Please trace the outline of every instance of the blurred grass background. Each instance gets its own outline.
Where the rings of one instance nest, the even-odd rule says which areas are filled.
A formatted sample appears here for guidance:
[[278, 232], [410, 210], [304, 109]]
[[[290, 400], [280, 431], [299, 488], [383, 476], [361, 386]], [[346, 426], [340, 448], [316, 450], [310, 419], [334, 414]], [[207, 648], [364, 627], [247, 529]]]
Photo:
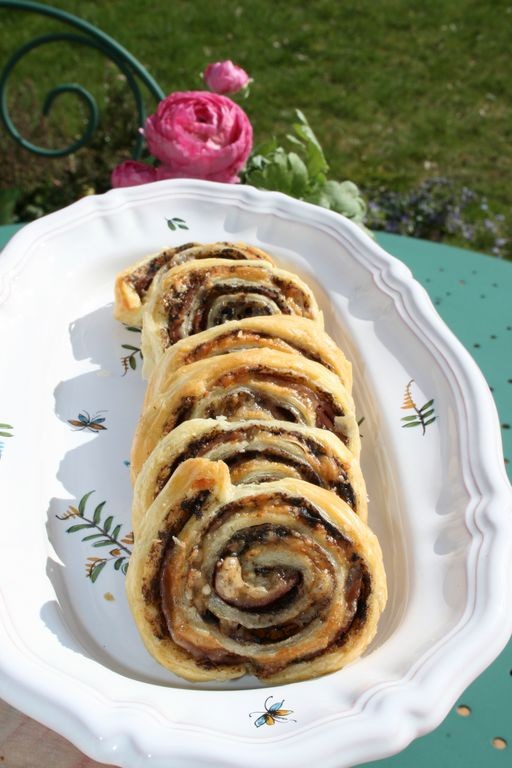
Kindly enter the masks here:
[[[333, 179], [351, 179], [363, 189], [371, 203], [370, 225], [478, 248], [512, 258], [511, 234], [512, 172], [512, 68], [510, 50], [512, 35], [512, 0], [426, 0], [420, 3], [407, 0], [321, 0], [299, 4], [269, 0], [236, 0], [155, 2], [150, 6], [140, 0], [56, 0], [51, 4], [99, 26], [138, 58], [166, 92], [202, 88], [201, 73], [208, 62], [230, 58], [245, 68], [254, 79], [249, 99], [243, 103], [253, 124], [256, 142], [288, 132], [296, 107], [305, 113], [325, 151]], [[82, 150], [70, 158], [49, 162], [19, 151], [4, 130], [0, 130], [1, 190], [18, 190], [12, 216], [26, 220], [66, 204], [87, 192], [108, 190], [110, 167], [129, 156], [136, 129], [133, 102], [116, 69], [95, 53], [76, 45], [54, 44], [29, 55], [18, 67], [9, 90], [9, 108], [22, 133], [56, 144], [78, 133], [85, 112], [71, 97], [62, 96], [48, 120], [41, 121], [40, 106], [47, 90], [64, 81], [75, 81], [91, 89], [103, 110], [102, 134], [97, 136], [90, 150]], [[0, 9], [0, 68], [13, 51], [36, 34], [66, 30], [58, 23], [33, 14]], [[447, 226], [442, 214], [451, 206], [452, 224]], [[149, 98], [148, 108], [151, 112], [156, 103]]]

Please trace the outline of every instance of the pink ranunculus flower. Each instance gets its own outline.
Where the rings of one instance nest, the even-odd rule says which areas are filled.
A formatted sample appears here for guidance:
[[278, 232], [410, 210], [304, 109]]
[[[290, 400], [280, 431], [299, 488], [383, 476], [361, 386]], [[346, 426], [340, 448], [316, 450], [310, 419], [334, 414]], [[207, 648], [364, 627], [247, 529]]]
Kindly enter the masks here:
[[144, 133], [150, 152], [164, 164], [156, 171], [159, 178], [193, 178], [234, 183], [239, 181], [238, 173], [243, 167], [251, 151], [253, 134], [251, 124], [245, 112], [230, 99], [222, 95], [201, 91], [172, 93], [159, 103], [156, 113], [147, 118], [144, 129]]
[[203, 75], [205, 81], [208, 87], [212, 91], [219, 94], [235, 93], [247, 86], [250, 81], [249, 75], [240, 67], [229, 60], [209, 64], [206, 68]]
[[130, 160], [123, 162], [114, 168], [111, 175], [111, 184], [113, 188], [133, 186], [156, 181], [156, 169], [146, 163]]

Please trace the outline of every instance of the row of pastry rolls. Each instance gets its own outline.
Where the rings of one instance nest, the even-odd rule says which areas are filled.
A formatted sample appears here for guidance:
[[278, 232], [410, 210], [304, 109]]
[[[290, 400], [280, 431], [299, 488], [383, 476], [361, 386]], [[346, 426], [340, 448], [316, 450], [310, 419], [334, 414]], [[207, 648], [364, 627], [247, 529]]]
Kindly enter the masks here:
[[337, 669], [363, 652], [373, 637], [386, 599], [386, 584], [379, 544], [367, 525], [366, 491], [359, 464], [360, 442], [352, 394], [351, 365], [323, 329], [323, 318], [312, 291], [297, 276], [276, 267], [268, 254], [245, 244], [218, 243], [207, 246], [192, 245], [149, 257], [117, 277], [116, 316], [131, 321], [126, 313], [136, 311], [142, 330], [145, 376], [150, 376], [144, 404], [132, 447], [134, 549], [126, 587], [134, 618], [148, 650], [162, 665], [190, 680], [227, 679], [249, 673], [274, 682], [303, 679]]

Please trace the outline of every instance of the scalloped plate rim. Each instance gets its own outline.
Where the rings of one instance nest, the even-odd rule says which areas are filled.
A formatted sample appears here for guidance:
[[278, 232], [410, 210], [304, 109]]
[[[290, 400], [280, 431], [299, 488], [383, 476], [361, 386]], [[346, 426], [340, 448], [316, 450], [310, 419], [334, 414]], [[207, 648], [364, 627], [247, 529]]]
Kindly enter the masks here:
[[[434, 348], [444, 347], [445, 361], [466, 400], [467, 420], [475, 417], [476, 401], [486, 415], [479, 420], [488, 422], [483, 434], [488, 451], [472, 443], [468, 448], [469, 471], [484, 489], [478, 497], [473, 491], [474, 511], [472, 521], [479, 533], [500, 550], [499, 563], [503, 571], [503, 558], [510, 553], [511, 525], [503, 510], [512, 502], [511, 490], [504, 470], [496, 459], [500, 457], [501, 447], [495, 407], [482, 375], [471, 357], [440, 319], [423, 288], [415, 282], [408, 268], [377, 245], [354, 224], [339, 215], [276, 193], [263, 192], [247, 187], [179, 180], [108, 192], [101, 196], [91, 196], [29, 225], [15, 235], [0, 258], [0, 278], [4, 277], [7, 294], [3, 299], [0, 281], [0, 306], [8, 299], [9, 285], [29, 260], [31, 253], [45, 236], [71, 228], [79, 221], [135, 205], [139, 201], [168, 196], [197, 195], [225, 204], [256, 205], [255, 212], [267, 209], [292, 219], [297, 212], [309, 226], [334, 229], [338, 237], [350, 242], [351, 254], [378, 276], [395, 303], [401, 301], [409, 317], [411, 329], [414, 322], [422, 333], [435, 330]], [[512, 588], [501, 598], [501, 606], [488, 602], [482, 605], [491, 584], [501, 578], [496, 567], [480, 560], [472, 610], [468, 608], [448, 637], [417, 661], [416, 668], [398, 681], [384, 682], [367, 693], [354, 715], [376, 706], [380, 713], [379, 700], [388, 693], [387, 721], [400, 716], [401, 728], [373, 740], [361, 757], [354, 744], [347, 757], [359, 762], [391, 754], [406, 746], [412, 739], [436, 726], [468, 683], [487, 666], [505, 645], [512, 630]], [[133, 738], [127, 739], [126, 726], [113, 728], [118, 707], [131, 719], [141, 716], [141, 704], [103, 700], [103, 711], [84, 720], [80, 715], [82, 704], [78, 702], [67, 712], [65, 725], [57, 718], [64, 713], [43, 691], [36, 691], [22, 674], [18, 680], [3, 668], [3, 682], [10, 678], [16, 689], [14, 695], [3, 687], [6, 699], [64, 735], [97, 760], [123, 759], [126, 766], [138, 765], [148, 750]], [[442, 700], [418, 702], [432, 661], [440, 664], [439, 654], [461, 637], [467, 642], [464, 660], [458, 659], [458, 674], [443, 689]], [[228, 734], [209, 733], [217, 746], [244, 741], [259, 745], [259, 755], [278, 743], [295, 744], [294, 753], [304, 755], [304, 738], [318, 746], [321, 731], [341, 715], [333, 715], [299, 731], [280, 732], [264, 740], [242, 737], [234, 739]], [[23, 656], [13, 639], [1, 637], [2, 645]], [[509, 535], [496, 544], [498, 519]], [[192, 729], [205, 735], [209, 732], [197, 724], [186, 724], [185, 733]], [[177, 723], [167, 723], [166, 728], [176, 733], [182, 731]], [[477, 515], [484, 499], [487, 519]], [[473, 645], [484, 655], [475, 662]], [[109, 730], [109, 737], [100, 741], [97, 734]], [[201, 690], [202, 695], [215, 696], [220, 692]], [[13, 263], [9, 272], [3, 269], [7, 259]], [[113, 749], [118, 741], [125, 742], [122, 750]], [[491, 624], [484, 627], [482, 618], [491, 618]], [[110, 729], [104, 727], [110, 710]], [[29, 704], [26, 699], [28, 690], [33, 695]], [[235, 696], [246, 691], [233, 691], [228, 694]], [[43, 710], [50, 703], [54, 711]], [[396, 692], [402, 686], [406, 692]], [[461, 373], [468, 379], [462, 382]]]

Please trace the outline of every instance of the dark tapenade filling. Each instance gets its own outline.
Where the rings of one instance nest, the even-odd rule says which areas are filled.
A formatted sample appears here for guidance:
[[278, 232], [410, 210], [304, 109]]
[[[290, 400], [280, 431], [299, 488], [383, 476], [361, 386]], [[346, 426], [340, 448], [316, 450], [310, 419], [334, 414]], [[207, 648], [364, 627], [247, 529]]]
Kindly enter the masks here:
[[130, 284], [141, 299], [145, 296], [157, 272], [166, 264], [172, 265], [172, 261], [175, 255], [194, 246], [194, 243], [187, 243], [179, 247], [167, 249], [133, 271], [128, 279]]
[[[232, 317], [225, 317], [224, 321], [236, 319], [240, 320], [253, 315], [251, 310], [257, 307], [261, 310], [257, 314], [273, 314], [270, 308], [264, 313], [262, 305], [253, 301], [250, 296], [258, 295], [273, 301], [279, 308], [282, 314], [292, 314], [286, 300], [286, 294], [270, 286], [255, 282], [248, 281], [236, 286], [228, 285], [216, 285], [209, 289], [207, 294], [196, 313], [194, 317], [192, 327], [195, 334], [208, 328], [208, 316], [215, 301], [222, 297], [237, 297], [237, 303], [231, 302], [230, 307], [233, 313]], [[219, 321], [214, 324], [219, 325], [223, 321]], [[251, 294], [245, 298], [244, 293]]]
[[[311, 660], [328, 652], [331, 648], [342, 646], [353, 633], [358, 631], [366, 617], [369, 597], [371, 592], [371, 580], [365, 565], [356, 552], [350, 553], [351, 542], [328, 522], [314, 506], [305, 499], [289, 497], [284, 494], [260, 494], [226, 504], [209, 527], [210, 533], [221, 526], [228, 518], [243, 510], [245, 515], [253, 509], [256, 513], [266, 506], [273, 508], [283, 505], [311, 527], [322, 526], [328, 536], [344, 549], [350, 566], [345, 585], [346, 614], [343, 624], [329, 645], [293, 661], [293, 664]], [[329, 609], [329, 601], [325, 598], [305, 608], [302, 614], [284, 623], [266, 627], [247, 628], [239, 623], [223, 620], [207, 609], [201, 613], [202, 620], [241, 645], [240, 654], [216, 650], [213, 657], [199, 647], [188, 648], [189, 652], [202, 664], [207, 666], [215, 663], [236, 664], [243, 660], [243, 646], [247, 644], [270, 645], [281, 642], [300, 632]], [[172, 616], [168, 607], [172, 602], [167, 566], [175, 545], [175, 538], [189, 516], [196, 513], [198, 504], [201, 509], [206, 500], [203, 492], [181, 504], [180, 514], [173, 512], [174, 526], [158, 534], [162, 540], [159, 551], [160, 567], [156, 571], [152, 584], [146, 588], [145, 599], [158, 607], [159, 619], [155, 621], [155, 633], [172, 634]], [[292, 529], [270, 523], [264, 523], [236, 532], [226, 544], [222, 557], [241, 557], [252, 546], [296, 536]], [[282, 610], [299, 598], [303, 589], [302, 575], [288, 565], [280, 576], [288, 582], [289, 589], [257, 612], [265, 616]], [[255, 668], [259, 676], [274, 674], [286, 666], [273, 663], [260, 665], [255, 661]], [[275, 573], [276, 569], [266, 567], [258, 570], [264, 576]], [[254, 609], [249, 605], [241, 609], [250, 613]]]
[[[231, 349], [235, 351], [238, 347], [247, 348], [265, 347], [265, 341], [274, 342], [278, 349], [280, 348], [284, 351], [296, 352], [308, 359], [321, 364], [333, 372], [333, 366], [327, 361], [316, 355], [311, 351], [282, 338], [282, 337], [269, 334], [249, 329], [236, 329], [225, 333], [220, 334], [214, 339], [199, 345], [187, 355], [182, 364], [189, 364], [198, 360], [217, 355], [216, 348], [220, 346], [221, 351], [217, 354], [223, 354], [227, 351], [232, 350], [223, 350], [222, 346], [226, 341], [233, 340], [234, 344]], [[270, 343], [268, 348], [272, 348], [274, 345]], [[260, 345], [259, 340], [264, 342]]]
[[[342, 408], [336, 403], [331, 393], [313, 387], [308, 380], [294, 373], [277, 372], [262, 365], [248, 366], [242, 370], [238, 369], [220, 376], [212, 385], [228, 389], [233, 383], [240, 387], [249, 379], [248, 385], [259, 382], [269, 382], [292, 389], [303, 394], [312, 404], [315, 409], [316, 419], [316, 426], [336, 433], [335, 419], [344, 415]], [[295, 421], [295, 418], [291, 418], [285, 414], [285, 420]], [[340, 434], [340, 439], [346, 443], [348, 439]], [[261, 397], [259, 393], [256, 397]]]
[[[346, 471], [337, 459], [329, 455], [321, 445], [300, 434], [292, 433], [295, 445], [299, 445], [304, 450], [304, 462], [288, 454], [285, 447], [264, 447], [257, 449], [251, 448], [251, 441], [268, 435], [275, 437], [288, 435], [284, 429], [267, 427], [263, 421], [261, 427], [252, 425], [225, 432], [215, 430], [189, 443], [185, 451], [175, 458], [174, 463], [162, 467], [155, 482], [154, 499], [158, 495], [179, 465], [188, 458], [206, 457], [220, 445], [233, 442], [235, 454], [222, 458], [231, 469], [254, 459], [261, 459], [289, 466], [299, 473], [302, 479], [320, 487], [332, 490], [353, 509], [357, 506], [354, 491], [348, 479]], [[325, 457], [330, 460], [328, 476], [323, 476], [307, 462], [310, 453], [314, 458]], [[236, 447], [242, 440], [248, 442], [249, 447], [241, 451]]]

